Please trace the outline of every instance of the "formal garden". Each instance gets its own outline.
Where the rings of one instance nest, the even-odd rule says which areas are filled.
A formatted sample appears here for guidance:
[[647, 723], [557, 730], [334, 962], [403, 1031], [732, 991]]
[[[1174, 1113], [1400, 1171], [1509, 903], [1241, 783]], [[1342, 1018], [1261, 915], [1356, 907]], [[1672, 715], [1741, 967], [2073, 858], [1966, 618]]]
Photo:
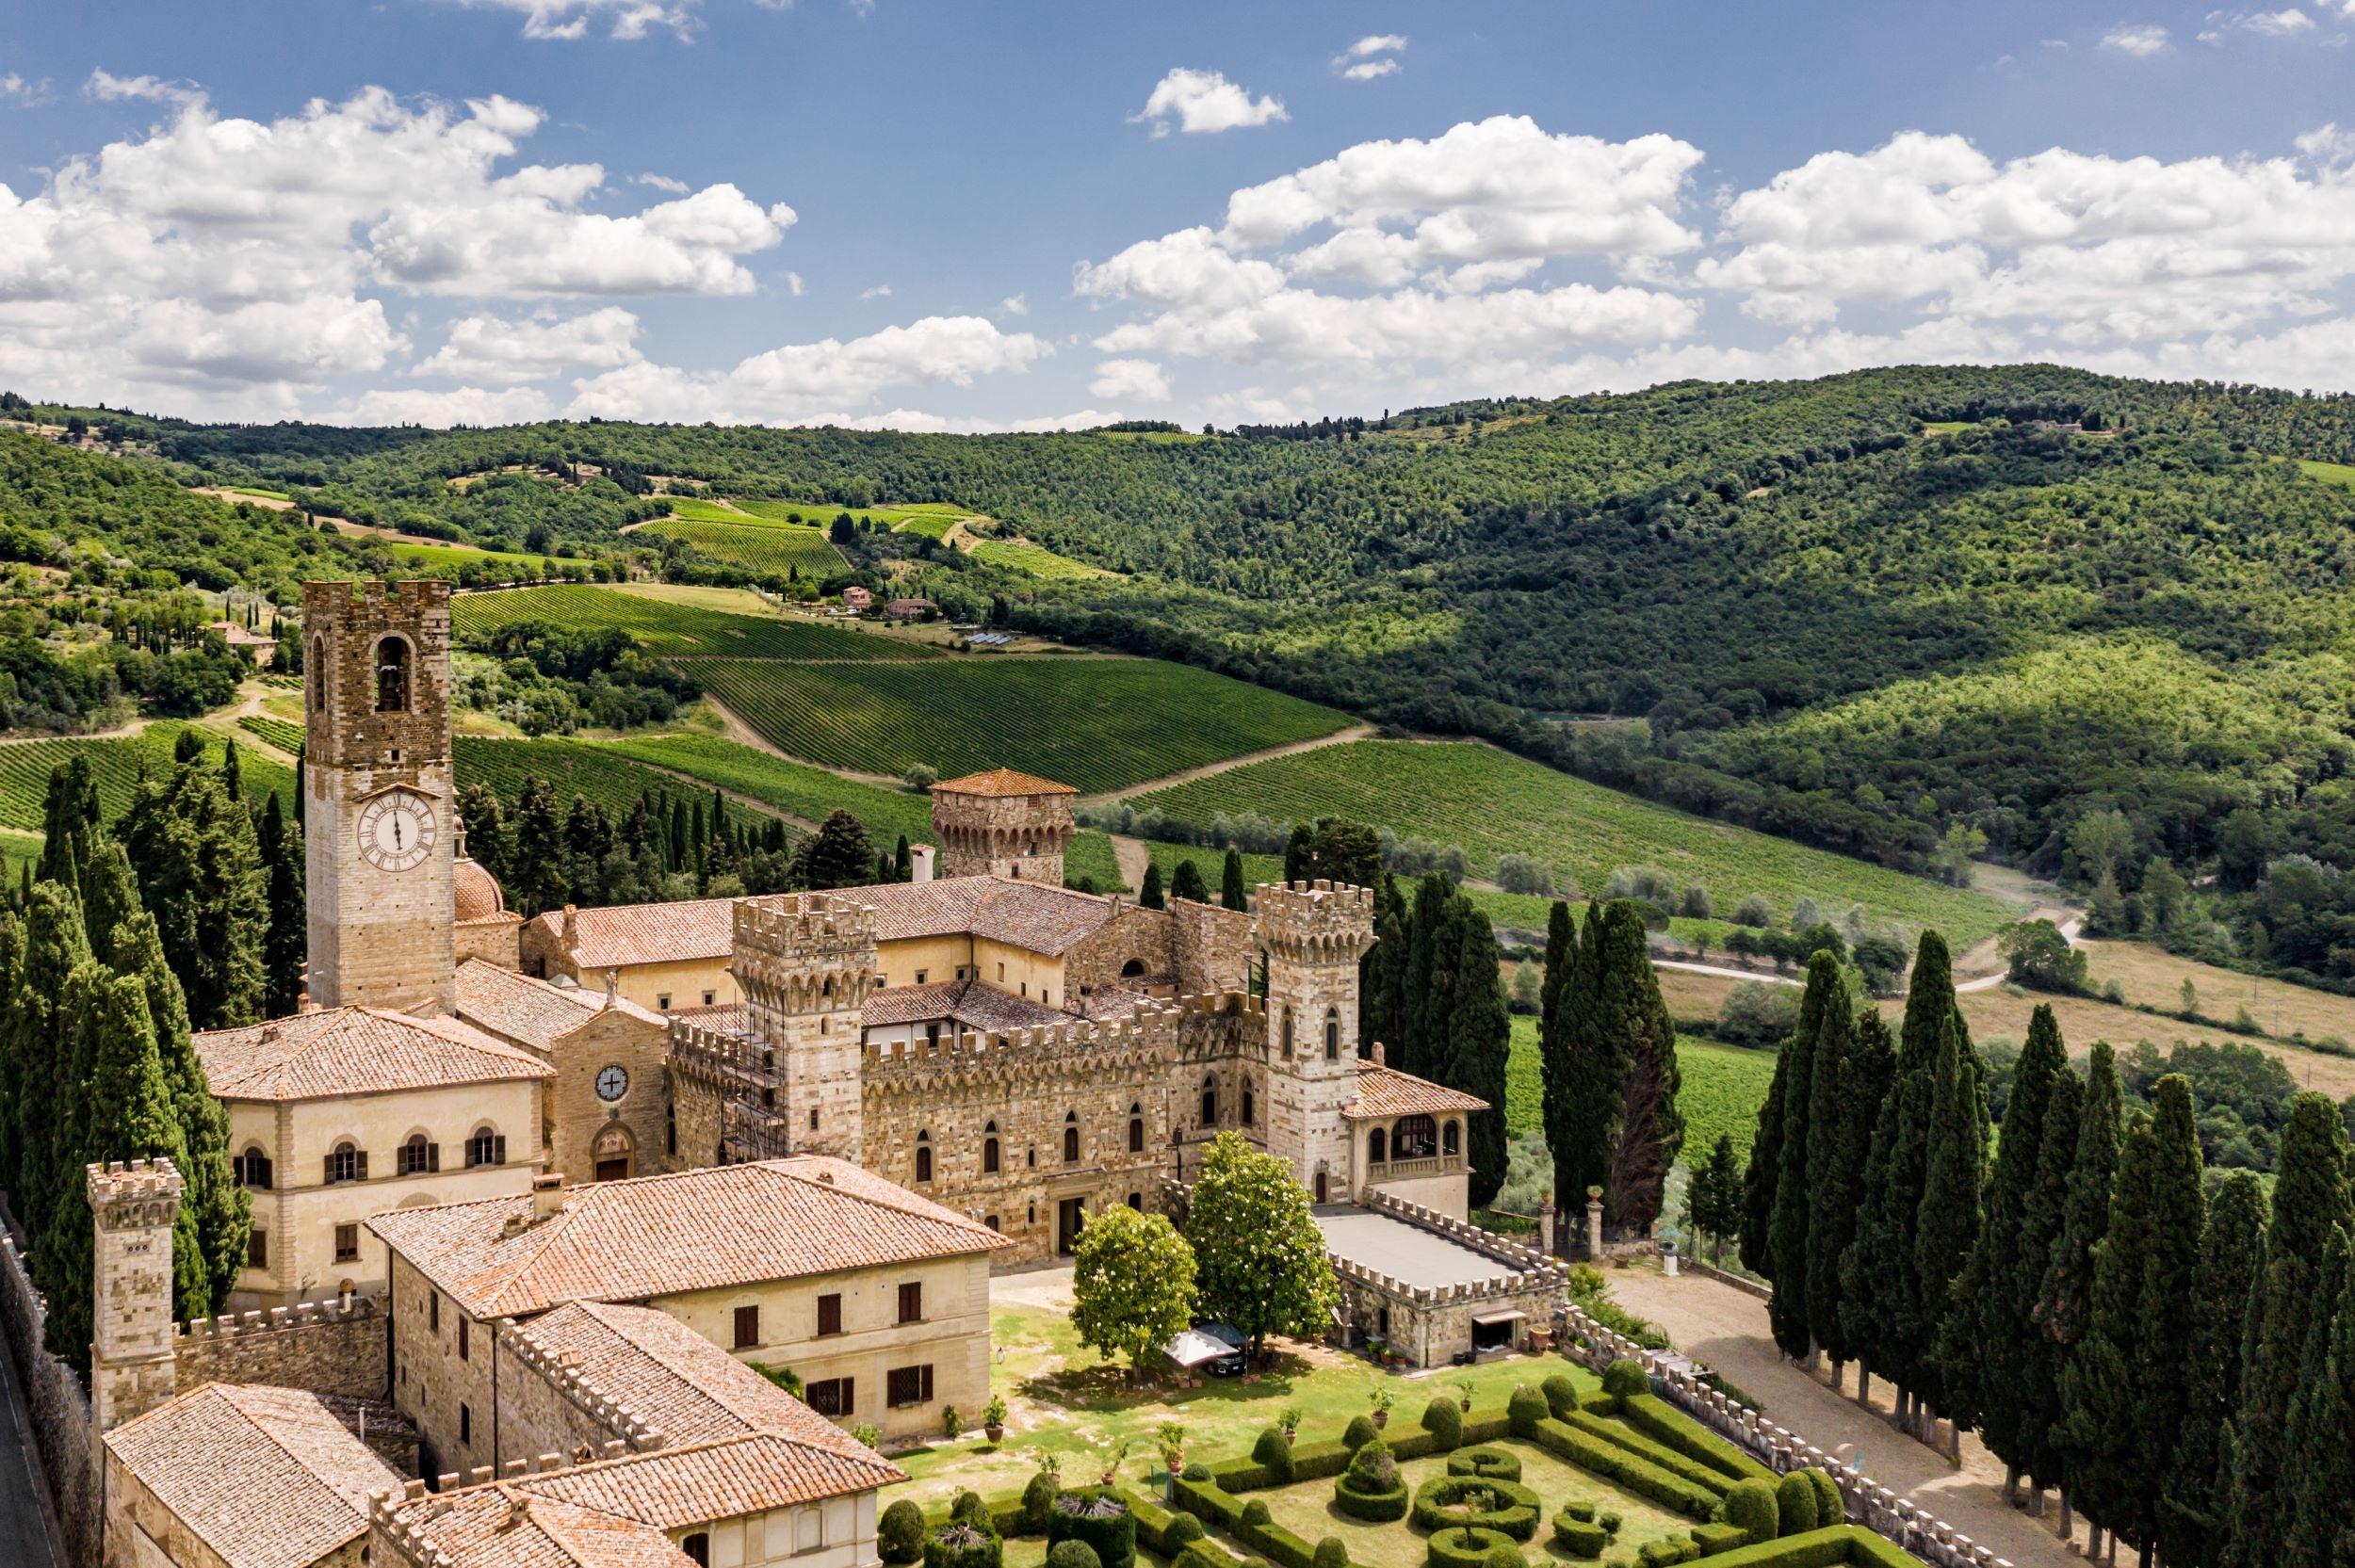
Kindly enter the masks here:
[[1718, 1568], [1828, 1568], [1844, 1562], [1895, 1568], [1914, 1560], [1863, 1527], [1845, 1524], [1833, 1479], [1815, 1469], [1780, 1476], [1665, 1402], [1635, 1362], [1616, 1362], [1601, 1377], [1567, 1361], [1505, 1363], [1519, 1380], [1501, 1406], [1481, 1403], [1481, 1384], [1429, 1385], [1428, 1403], [1408, 1416], [1387, 1381], [1340, 1431], [1309, 1426], [1300, 1407], [1258, 1408], [1272, 1417], [1243, 1454], [1210, 1447], [1194, 1422], [1164, 1419], [1145, 1446], [1126, 1439], [1098, 1453], [1038, 1447], [1022, 1484], [989, 1495], [969, 1488], [942, 1495], [962, 1466], [922, 1465], [926, 1479], [887, 1502], [878, 1542], [885, 1563], [938, 1568], [1520, 1568], [1599, 1562], [1616, 1568], [1659, 1568], [1709, 1557]]

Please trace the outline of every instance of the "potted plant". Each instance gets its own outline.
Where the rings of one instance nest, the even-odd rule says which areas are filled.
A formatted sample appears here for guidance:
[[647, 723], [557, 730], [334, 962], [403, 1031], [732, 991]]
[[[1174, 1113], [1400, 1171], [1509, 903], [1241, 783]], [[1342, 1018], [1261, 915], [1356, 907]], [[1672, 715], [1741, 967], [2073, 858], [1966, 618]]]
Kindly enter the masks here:
[[1376, 1429], [1380, 1430], [1386, 1427], [1389, 1413], [1396, 1401], [1396, 1394], [1386, 1388], [1376, 1388], [1371, 1392], [1372, 1420]]
[[1287, 1406], [1279, 1413], [1278, 1423], [1288, 1447], [1295, 1441], [1297, 1429], [1303, 1417], [1303, 1411], [1298, 1406]]
[[855, 1441], [869, 1448], [878, 1448], [881, 1441], [880, 1428], [872, 1423], [862, 1423], [853, 1428], [851, 1434]]
[[1007, 1407], [1001, 1396], [993, 1395], [986, 1405], [983, 1416], [984, 1429], [987, 1439], [993, 1445], [1000, 1443], [1003, 1439]]
[[1169, 1473], [1174, 1478], [1182, 1470], [1184, 1459], [1184, 1429], [1181, 1423], [1172, 1420], [1161, 1423], [1156, 1431], [1155, 1443]]
[[941, 1425], [944, 1437], [951, 1439], [959, 1437], [964, 1429], [962, 1416], [953, 1405], [944, 1407], [941, 1416]]
[[1101, 1485], [1109, 1488], [1117, 1484], [1117, 1475], [1120, 1464], [1124, 1462], [1132, 1446], [1132, 1440], [1125, 1439], [1115, 1446], [1102, 1474]]
[[1459, 1391], [1461, 1410], [1468, 1414], [1470, 1410], [1473, 1402], [1474, 1386], [1470, 1380], [1458, 1380], [1455, 1384]]

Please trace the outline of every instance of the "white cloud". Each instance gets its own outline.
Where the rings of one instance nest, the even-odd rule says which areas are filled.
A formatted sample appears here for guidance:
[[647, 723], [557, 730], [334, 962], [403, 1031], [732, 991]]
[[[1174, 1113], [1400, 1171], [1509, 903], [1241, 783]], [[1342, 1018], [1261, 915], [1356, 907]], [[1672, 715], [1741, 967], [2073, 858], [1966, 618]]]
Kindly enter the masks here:
[[523, 37], [541, 40], [578, 40], [588, 35], [593, 24], [603, 27], [606, 36], [615, 40], [642, 40], [657, 29], [666, 30], [682, 40], [692, 38], [696, 24], [695, 0], [456, 0], [467, 8], [487, 8], [523, 14]]
[[2318, 167], [2327, 170], [2343, 170], [2355, 168], [2355, 127], [2342, 129], [2334, 121], [2295, 138], [2296, 147]]
[[2249, 12], [2212, 10], [2205, 17], [2206, 26], [2199, 35], [2201, 41], [2214, 45], [2223, 43], [2230, 33], [2247, 32], [2272, 39], [2297, 38], [2313, 34], [2318, 26], [2314, 18], [2301, 8], [2293, 7], [2278, 10]]
[[690, 188], [685, 182], [658, 173], [644, 172], [633, 177], [634, 183], [658, 189], [676, 195], [685, 195]]
[[457, 425], [489, 426], [532, 422], [547, 418], [553, 411], [548, 396], [535, 388], [519, 387], [495, 390], [466, 386], [447, 392], [410, 388], [370, 389], [346, 406], [321, 414], [324, 422], [365, 426], [412, 424], [436, 428]]
[[634, 313], [617, 306], [609, 306], [568, 318], [544, 315], [516, 322], [477, 314], [451, 322], [442, 349], [412, 368], [413, 375], [506, 384], [546, 380], [575, 368], [605, 369], [636, 363], [642, 357], [634, 343], [641, 324]]
[[1408, 40], [1405, 35], [1388, 34], [1362, 37], [1345, 50], [1342, 58], [1363, 58], [1377, 55], [1401, 53], [1407, 47]]
[[1002, 299], [999, 307], [1001, 314], [1014, 316], [1021, 316], [1028, 314], [1027, 295], [1018, 293]]
[[796, 298], [803, 297], [806, 291], [806, 283], [798, 271], [788, 270], [783, 276], [790, 296]]
[[2170, 36], [2168, 27], [2156, 24], [2120, 24], [2110, 29], [2101, 40], [2101, 48], [2136, 57], [2149, 57], [2167, 50]]
[[0, 75], [0, 101], [13, 102], [21, 106], [31, 107], [47, 103], [51, 96], [49, 80], [30, 80], [14, 72]]
[[1167, 136], [1173, 127], [1186, 133], [1213, 133], [1258, 126], [1290, 118], [1280, 100], [1271, 95], [1256, 98], [1218, 72], [1181, 68], [1174, 68], [1156, 85], [1144, 108], [1129, 122], [1150, 122], [1156, 137]]
[[1024, 369], [1051, 351], [1044, 342], [1027, 333], [1005, 333], [984, 318], [934, 316], [854, 339], [786, 346], [753, 356], [724, 371], [695, 371], [648, 363], [626, 365], [577, 382], [568, 415], [732, 423], [843, 423], [865, 416], [856, 411], [882, 392], [895, 387], [939, 384], [968, 385], [978, 376]]
[[870, 286], [861, 291], [858, 297], [862, 301], [882, 298], [889, 298], [893, 293], [893, 288], [888, 283]]
[[1115, 401], [1124, 399], [1155, 402], [1167, 400], [1171, 391], [1169, 379], [1162, 367], [1151, 360], [1114, 358], [1100, 362], [1088, 388], [1093, 396]]
[[118, 77], [102, 69], [96, 69], [85, 85], [85, 95], [98, 102], [142, 100], [185, 105], [201, 99], [201, 92], [188, 84], [169, 81], [151, 75]]
[[1385, 34], [1362, 37], [1335, 57], [1332, 63], [1336, 72], [1347, 81], [1369, 81], [1394, 73], [1402, 70], [1402, 62], [1394, 57], [1405, 50], [1408, 40], [1405, 35]]

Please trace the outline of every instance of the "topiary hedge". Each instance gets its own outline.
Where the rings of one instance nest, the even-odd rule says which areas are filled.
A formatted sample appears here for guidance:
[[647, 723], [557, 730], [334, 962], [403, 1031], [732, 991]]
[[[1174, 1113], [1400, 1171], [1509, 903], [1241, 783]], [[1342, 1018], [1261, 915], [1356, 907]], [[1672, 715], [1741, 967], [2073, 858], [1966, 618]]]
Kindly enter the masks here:
[[1811, 1532], [1818, 1528], [1818, 1495], [1814, 1487], [1803, 1473], [1795, 1471], [1782, 1477], [1776, 1490], [1778, 1536], [1794, 1536]]
[[1578, 1387], [1567, 1374], [1557, 1373], [1546, 1378], [1540, 1385], [1540, 1391], [1545, 1398], [1551, 1414], [1559, 1419], [1579, 1409], [1581, 1401]]
[[1353, 1451], [1343, 1441], [1330, 1441], [1311, 1444], [1294, 1444], [1291, 1449], [1293, 1479], [1297, 1480], [1328, 1479], [1340, 1475], [1346, 1467]]
[[1264, 1484], [1275, 1486], [1290, 1484], [1294, 1478], [1293, 1447], [1279, 1428], [1272, 1426], [1261, 1431], [1254, 1446], [1252, 1459], [1269, 1478]]
[[1501, 1547], [1511, 1556], [1512, 1561], [1525, 1561], [1517, 1544], [1509, 1537], [1498, 1531], [1452, 1526], [1432, 1535], [1426, 1543], [1426, 1568], [1487, 1568], [1491, 1553]]
[[1744, 1529], [1746, 1542], [1773, 1541], [1779, 1533], [1779, 1516], [1775, 1484], [1763, 1479], [1748, 1479], [1736, 1483], [1726, 1495], [1724, 1501], [1724, 1523]]
[[1847, 1525], [1742, 1546], [1709, 1558], [1711, 1568], [1920, 1568], [1920, 1561], [1862, 1526]]
[[1623, 1358], [1610, 1364], [1605, 1369], [1602, 1378], [1604, 1391], [1616, 1398], [1623, 1398], [1649, 1394], [1651, 1390], [1648, 1375], [1641, 1364], [1632, 1359]]
[[1523, 1385], [1516, 1388], [1509, 1398], [1507, 1413], [1511, 1435], [1527, 1439], [1535, 1438], [1539, 1424], [1551, 1416], [1551, 1410], [1545, 1396], [1537, 1389]]
[[1690, 1532], [1702, 1556], [1714, 1556], [1745, 1544], [1750, 1537], [1742, 1527], [1730, 1523], [1709, 1523], [1696, 1526]]
[[1659, 1468], [1721, 1496], [1735, 1483], [1735, 1479], [1704, 1463], [1689, 1457], [1626, 1426], [1580, 1410], [1565, 1419], [1564, 1424], [1586, 1432]]
[[1701, 1556], [1699, 1546], [1688, 1536], [1672, 1536], [1646, 1543], [1636, 1550], [1638, 1561], [1644, 1568], [1668, 1568]]
[[1135, 1556], [1136, 1520], [1126, 1499], [1100, 1488], [1059, 1492], [1051, 1507], [1048, 1535], [1050, 1548], [1065, 1540], [1082, 1541], [1093, 1549], [1103, 1568], [1131, 1568]]
[[1092, 1548], [1084, 1542], [1074, 1538], [1062, 1541], [1050, 1547], [1045, 1560], [1047, 1568], [1102, 1568], [1099, 1560]]
[[1584, 1559], [1599, 1559], [1609, 1544], [1610, 1534], [1590, 1519], [1575, 1518], [1567, 1508], [1552, 1520], [1552, 1534], [1554, 1542], [1571, 1556]]
[[1435, 1446], [1440, 1451], [1453, 1450], [1462, 1443], [1463, 1413], [1458, 1399], [1443, 1397], [1435, 1397], [1426, 1407], [1421, 1419], [1421, 1426], [1430, 1433]]
[[1312, 1560], [1312, 1568], [1349, 1568], [1349, 1560], [1345, 1544], [1339, 1537], [1327, 1537], [1321, 1539], [1316, 1547]]
[[1346, 1426], [1341, 1441], [1344, 1447], [1353, 1454], [1366, 1444], [1379, 1439], [1380, 1431], [1367, 1414], [1359, 1414], [1352, 1418]]
[[885, 1563], [898, 1565], [914, 1564], [923, 1559], [925, 1525], [921, 1510], [914, 1501], [903, 1498], [893, 1502], [885, 1509], [878, 1522], [878, 1553]]
[[1815, 1489], [1817, 1496], [1817, 1520], [1819, 1527], [1830, 1527], [1846, 1523], [1844, 1499], [1832, 1477], [1821, 1468], [1810, 1467], [1796, 1472], [1807, 1477]]
[[[1540, 1502], [1534, 1492], [1512, 1481], [1470, 1476], [1446, 1475], [1426, 1480], [1414, 1493], [1410, 1518], [1419, 1528], [1434, 1531], [1462, 1524], [1501, 1532], [1518, 1541], [1527, 1542], [1535, 1536], [1540, 1515]], [[1467, 1517], [1446, 1511], [1485, 1495], [1490, 1498], [1490, 1506]]]
[[1447, 1468], [1450, 1476], [1475, 1476], [1492, 1479], [1517, 1482], [1521, 1479], [1522, 1468], [1519, 1458], [1502, 1448], [1482, 1447], [1458, 1450], [1451, 1455]]
[[1657, 1397], [1647, 1394], [1620, 1400], [1619, 1416], [1630, 1426], [1650, 1439], [1735, 1479], [1775, 1479], [1773, 1471], [1730, 1442], [1707, 1430]]
[[953, 1521], [925, 1532], [920, 1558], [925, 1568], [1002, 1568], [1002, 1543], [995, 1533], [973, 1524]]
[[1058, 1488], [1056, 1478], [1042, 1470], [1033, 1474], [1025, 1485], [1020, 1503], [1018, 1530], [1024, 1536], [1041, 1536], [1048, 1532], [1051, 1504]]
[[1665, 1507], [1700, 1521], [1710, 1519], [1716, 1511], [1720, 1494], [1657, 1466], [1621, 1446], [1549, 1417], [1536, 1423], [1534, 1440], [1568, 1463], [1615, 1481]]
[[1399, 1474], [1395, 1459], [1379, 1438], [1356, 1449], [1347, 1469], [1336, 1481], [1335, 1506], [1352, 1517], [1371, 1522], [1390, 1522], [1405, 1518], [1409, 1507], [1409, 1491]]

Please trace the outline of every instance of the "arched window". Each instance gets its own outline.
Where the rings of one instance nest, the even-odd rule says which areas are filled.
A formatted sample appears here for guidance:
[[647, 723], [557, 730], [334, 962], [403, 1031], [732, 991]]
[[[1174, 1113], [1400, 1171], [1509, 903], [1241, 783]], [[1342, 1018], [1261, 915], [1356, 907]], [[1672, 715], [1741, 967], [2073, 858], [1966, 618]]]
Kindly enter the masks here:
[[469, 1168], [483, 1166], [499, 1166], [505, 1164], [505, 1139], [493, 1127], [485, 1123], [469, 1137], [466, 1147], [466, 1163]]
[[1402, 1118], [1394, 1123], [1392, 1132], [1392, 1157], [1402, 1160], [1431, 1157], [1436, 1154], [1437, 1146], [1437, 1130], [1434, 1118], [1424, 1113]]
[[1064, 1158], [1066, 1163], [1075, 1163], [1080, 1158], [1080, 1132], [1075, 1112], [1068, 1112], [1064, 1131]]
[[1387, 1140], [1385, 1130], [1378, 1126], [1372, 1130], [1369, 1139], [1369, 1163], [1379, 1164], [1387, 1163]]
[[365, 1155], [350, 1140], [345, 1140], [336, 1143], [326, 1157], [325, 1180], [330, 1184], [361, 1180], [365, 1178]]
[[1254, 1091], [1247, 1082], [1241, 1091], [1240, 1105], [1240, 1124], [1245, 1127], [1256, 1125], [1256, 1103]]
[[1128, 1136], [1129, 1153], [1143, 1152], [1145, 1146], [1145, 1123], [1140, 1104], [1132, 1104], [1129, 1114]]
[[1145, 965], [1142, 960], [1132, 958], [1125, 962], [1120, 972], [1123, 978], [1142, 978], [1145, 972]]
[[1287, 1056], [1293, 1054], [1295, 1047], [1294, 1028], [1291, 1009], [1287, 1004], [1282, 1016], [1282, 1053]]
[[412, 654], [407, 639], [398, 636], [386, 636], [377, 645], [376, 675], [377, 681], [376, 711], [380, 713], [409, 712], [412, 697]]
[[928, 1131], [922, 1131], [918, 1135], [915, 1156], [915, 1181], [919, 1184], [929, 1184], [933, 1179], [933, 1152], [930, 1142]]
[[257, 1143], [249, 1147], [246, 1152], [233, 1159], [233, 1178], [242, 1187], [266, 1190], [272, 1187], [272, 1162]]
[[983, 1173], [998, 1173], [1000, 1169], [1000, 1144], [996, 1123], [992, 1121], [986, 1124], [983, 1152], [982, 1167]]
[[311, 689], [312, 706], [315, 711], [325, 711], [327, 703], [327, 665], [326, 643], [323, 636], [313, 639], [310, 660], [306, 669], [306, 680]]
[[1460, 1150], [1460, 1123], [1456, 1121], [1451, 1120], [1444, 1123], [1442, 1131], [1442, 1154], [1451, 1157], [1457, 1156]]
[[397, 1172], [403, 1175], [424, 1173], [438, 1170], [438, 1146], [430, 1142], [422, 1132], [414, 1132], [407, 1138], [397, 1152]]
[[1328, 1061], [1336, 1061], [1340, 1059], [1340, 1022], [1338, 1010], [1328, 1008], [1324, 1027], [1324, 1047], [1325, 1057]]
[[1202, 1087], [1200, 1102], [1200, 1122], [1205, 1128], [1216, 1126], [1218, 1119], [1218, 1096], [1215, 1076], [1206, 1076]]

